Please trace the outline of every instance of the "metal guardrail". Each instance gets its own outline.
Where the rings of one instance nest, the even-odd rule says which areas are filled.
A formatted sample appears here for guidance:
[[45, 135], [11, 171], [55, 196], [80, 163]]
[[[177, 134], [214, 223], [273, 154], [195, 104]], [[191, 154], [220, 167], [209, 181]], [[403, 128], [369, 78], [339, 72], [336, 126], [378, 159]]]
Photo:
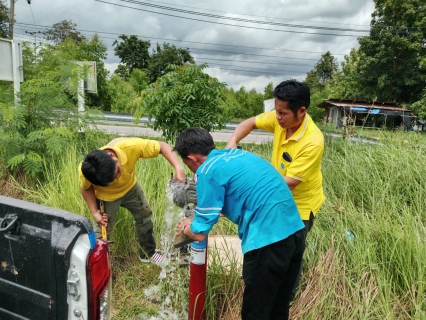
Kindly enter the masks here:
[[[131, 114], [122, 113], [118, 113], [103, 111], [104, 119], [100, 117], [95, 121], [103, 123], [113, 123], [123, 125], [128, 125], [147, 126], [152, 123], [153, 119], [149, 120], [147, 116], [142, 117], [136, 125], [133, 118]], [[227, 122], [224, 130], [234, 130], [239, 123], [240, 122]], [[259, 133], [265, 132], [260, 130], [259, 130], [252, 130]]]

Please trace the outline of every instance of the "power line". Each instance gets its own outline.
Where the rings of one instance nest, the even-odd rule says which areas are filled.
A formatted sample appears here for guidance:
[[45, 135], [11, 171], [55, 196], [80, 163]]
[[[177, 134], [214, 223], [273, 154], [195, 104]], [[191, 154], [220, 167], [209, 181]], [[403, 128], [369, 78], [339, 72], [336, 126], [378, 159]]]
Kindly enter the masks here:
[[[166, 38], [150, 37], [142, 35], [135, 35], [138, 37], [144, 39], [153, 39], [167, 41], [180, 42], [196, 44], [201, 44], [221, 46], [252, 49], [267, 50], [279, 51], [286, 52], [290, 52], [314, 54], [322, 53], [324, 52], [314, 51], [293, 50], [283, 49], [279, 49], [259, 47], [255, 47], [239, 45], [235, 45], [216, 43], [211, 43], [194, 41], [182, 40], [172, 39]], [[124, 33], [117, 33], [102, 31], [91, 30], [81, 29], [74, 29], [81, 32], [89, 32], [93, 33], [102, 34], [116, 35], [118, 36]], [[110, 38], [103, 36], [99, 36], [103, 39], [107, 39], [118, 40], [115, 38]], [[332, 53], [332, 55], [346, 55], [343, 53]], [[30, 25], [25, 23], [15, 23], [22, 25]], [[38, 26], [45, 28], [50, 28], [50, 26]]]
[[[239, 68], [247, 68], [244, 66], [238, 66], [226, 64], [211, 63], [213, 64], [207, 63], [209, 67], [210, 66], [221, 66]], [[294, 73], [298, 75], [302, 73], [307, 73], [305, 72], [301, 72], [285, 70], [275, 70], [273, 71], [284, 73]], [[251, 67], [248, 69], [253, 70], [263, 70], [267, 72], [271, 72], [270, 71], [269, 69], [259, 68]]]
[[228, 26], [252, 29], [270, 31], [284, 32], [302, 34], [316, 35], [335, 36], [356, 37], [360, 37], [359, 35], [347, 34], [338, 34], [318, 33], [314, 33], [298, 31], [285, 30], [264, 28], [249, 26], [238, 25], [220, 22], [215, 22], [211, 21], [192, 18], [188, 17], [184, 17], [176, 15], [165, 13], [148, 10], [144, 9], [131, 7], [113, 3], [105, 1], [99, 0], [95, 0], [95, 1], [108, 4], [125, 8], [147, 12], [162, 15], [178, 18], [189, 20], [202, 22]]
[[350, 24], [346, 24], [329, 22], [314, 21], [310, 20], [294, 19], [287, 19], [276, 17], [253, 15], [242, 13], [235, 13], [224, 11], [216, 10], [209, 8], [208, 9], [204, 8], [194, 7], [190, 6], [178, 5], [171, 3], [155, 1], [151, 0], [147, 0], [147, 1], [165, 4], [172, 5], [176, 7], [184, 7], [194, 9], [204, 10], [208, 11], [217, 12], [228, 14], [232, 14], [245, 16], [272, 19], [276, 19], [286, 21], [297, 21], [313, 23], [333, 24], [340, 25], [347, 25], [362, 26], [369, 27], [369, 25]]
[[[285, 74], [272, 72], [266, 72], [254, 71], [238, 69], [230, 68], [215, 68], [218, 69], [223, 70], [236, 71], [241, 72], [254, 73], [258, 73], [264, 75], [276, 75], [285, 76]], [[288, 76], [290, 76], [289, 74]]]
[[[223, 61], [234, 62], [249, 63], [253, 63], [272, 64], [283, 65], [283, 62], [270, 62], [262, 60], [263, 61], [244, 60], [234, 60], [218, 58], [207, 58], [199, 57], [201, 58], [196, 58], [196, 60], [200, 60], [198, 59], [204, 60], [208, 60]], [[287, 63], [284, 65], [289, 66], [312, 66], [312, 64], [291, 64]]]
[[[234, 60], [218, 59], [200, 58], [202, 59], [196, 59], [197, 63], [199, 61], [203, 63], [207, 63], [210, 65], [209, 61], [216, 60], [216, 61], [218, 60], [227, 62], [246, 63], [260, 63], [264, 65], [267, 65], [271, 63], [260, 61], [254, 62], [238, 61]], [[295, 70], [280, 70], [279, 71], [288, 72], [292, 72], [301, 73]], [[286, 64], [284, 66], [293, 66], [290, 64]], [[214, 62], [213, 63], [213, 64], [217, 65], [221, 65], [223, 64], [218, 64]], [[276, 63], [278, 64], [282, 66], [284, 65], [282, 64], [284, 63]], [[222, 65], [225, 66], [235, 66], [233, 65]], [[246, 66], [242, 66], [240, 67], [244, 67]], [[264, 69], [267, 70], [269, 69]]]
[[206, 17], [220, 19], [242, 22], [260, 24], [276, 26], [298, 28], [303, 28], [319, 30], [337, 31], [341, 31], [348, 32], [346, 31], [359, 32], [369, 32], [369, 30], [351, 29], [334, 28], [330, 27], [310, 26], [297, 24], [281, 23], [269, 21], [264, 21], [247, 19], [225, 16], [216, 15], [207, 13], [192, 11], [170, 7], [159, 5], [152, 4], [136, 0], [121, 0], [119, 1], [135, 4], [142, 6], [152, 7], [158, 9], [175, 12], [201, 16]]
[[33, 18], [34, 24], [34, 26], [37, 26], [35, 20], [31, 5], [30, 6], [30, 2], [29, 4], [30, 10]]

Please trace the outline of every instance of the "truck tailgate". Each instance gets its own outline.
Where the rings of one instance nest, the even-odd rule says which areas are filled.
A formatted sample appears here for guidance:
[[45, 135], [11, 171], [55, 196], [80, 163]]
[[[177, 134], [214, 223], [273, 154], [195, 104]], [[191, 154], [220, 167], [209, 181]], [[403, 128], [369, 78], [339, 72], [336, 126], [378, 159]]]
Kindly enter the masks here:
[[0, 196], [0, 320], [7, 319], [67, 319], [68, 315], [67, 294], [67, 277], [70, 261], [70, 253], [77, 238], [82, 234], [88, 234], [92, 231], [92, 227], [88, 219], [80, 215], [53, 208], [6, 197]]

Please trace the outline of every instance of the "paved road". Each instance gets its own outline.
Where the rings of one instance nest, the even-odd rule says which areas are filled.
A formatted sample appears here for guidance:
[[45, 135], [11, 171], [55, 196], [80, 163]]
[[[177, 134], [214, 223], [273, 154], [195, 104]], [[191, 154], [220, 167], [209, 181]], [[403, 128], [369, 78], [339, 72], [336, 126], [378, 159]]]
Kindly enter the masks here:
[[[123, 126], [103, 125], [97, 124], [98, 129], [112, 133], [128, 136], [154, 136], [156, 137], [161, 136], [161, 132], [146, 127], [128, 126]], [[255, 143], [259, 144], [271, 141], [273, 140], [273, 135], [267, 132], [251, 132], [247, 137], [240, 142], [247, 143]], [[216, 141], [228, 141], [232, 134], [232, 131], [228, 130], [225, 130], [212, 133], [213, 139]]]

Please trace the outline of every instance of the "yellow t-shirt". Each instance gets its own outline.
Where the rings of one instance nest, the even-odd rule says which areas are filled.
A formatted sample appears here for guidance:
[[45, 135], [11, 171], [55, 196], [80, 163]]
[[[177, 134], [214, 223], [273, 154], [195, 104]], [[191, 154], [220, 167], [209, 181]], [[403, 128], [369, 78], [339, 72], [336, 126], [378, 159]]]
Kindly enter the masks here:
[[[315, 216], [325, 199], [322, 183], [321, 161], [324, 148], [324, 137], [322, 133], [312, 120], [310, 116], [306, 114], [305, 118], [298, 130], [288, 139], [286, 139], [286, 130], [279, 125], [276, 119], [276, 110], [264, 113], [257, 116], [255, 121], [256, 127], [270, 132], [274, 134], [272, 157], [271, 163], [283, 175], [301, 181], [293, 190], [291, 190], [301, 216], [302, 220], [309, 220], [311, 210]], [[291, 161], [287, 161], [282, 157], [285, 151], [291, 156]]]
[[[96, 198], [105, 201], [114, 201], [124, 196], [136, 183], [136, 174], [135, 170], [136, 162], [141, 158], [152, 158], [158, 156], [160, 152], [160, 145], [158, 141], [138, 138], [118, 138], [113, 140], [105, 146], [99, 149], [101, 150], [110, 149], [115, 152], [122, 167], [121, 176], [105, 187], [94, 185]], [[92, 185], [84, 176], [81, 171], [81, 162], [78, 169], [79, 171], [79, 181], [81, 189], [87, 189]]]

